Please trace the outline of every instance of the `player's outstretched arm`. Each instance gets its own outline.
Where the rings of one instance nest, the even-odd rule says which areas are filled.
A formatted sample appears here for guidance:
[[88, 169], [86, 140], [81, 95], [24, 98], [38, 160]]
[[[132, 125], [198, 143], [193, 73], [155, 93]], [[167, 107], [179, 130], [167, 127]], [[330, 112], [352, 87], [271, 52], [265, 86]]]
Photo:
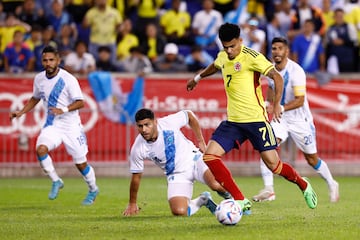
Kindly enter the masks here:
[[187, 83], [187, 90], [189, 91], [193, 90], [198, 83], [201, 79], [211, 75], [217, 72], [219, 70], [215, 67], [214, 63], [213, 63], [209, 65], [203, 70], [195, 76], [194, 77], [194, 78], [188, 80]]
[[130, 186], [130, 193], [129, 191], [130, 197], [129, 202], [127, 207], [126, 208], [123, 213], [124, 216], [129, 216], [136, 215], [138, 214], [140, 210], [138, 206], [137, 205], [137, 195], [140, 184], [142, 173], [133, 173], [132, 176]]
[[33, 97], [30, 98], [30, 99], [20, 111], [9, 112], [11, 113], [9, 115], [10, 121], [14, 118], [18, 118], [22, 116], [24, 114], [28, 112], [34, 108], [40, 100]]
[[189, 122], [190, 129], [191, 128], [195, 135], [197, 140], [197, 145], [201, 152], [205, 152], [206, 144], [202, 133], [200, 124], [197, 117], [196, 116], [192, 111], [188, 110], [187, 110]]

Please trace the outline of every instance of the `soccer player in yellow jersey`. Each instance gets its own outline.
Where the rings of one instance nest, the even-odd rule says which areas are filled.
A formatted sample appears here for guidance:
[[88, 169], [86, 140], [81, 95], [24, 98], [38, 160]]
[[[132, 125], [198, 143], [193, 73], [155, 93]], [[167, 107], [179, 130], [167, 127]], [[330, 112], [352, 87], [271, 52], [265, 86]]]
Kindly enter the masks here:
[[279, 120], [283, 111], [280, 103], [283, 87], [283, 78], [275, 69], [272, 63], [267, 60], [263, 55], [243, 45], [240, 36], [240, 29], [236, 24], [225, 23], [219, 29], [219, 37], [223, 46], [223, 51], [219, 52], [217, 57], [213, 63], [208, 66], [193, 78], [188, 81], [187, 86], [188, 91], [193, 90], [198, 83], [200, 79], [214, 74], [220, 69], [224, 80], [224, 86], [227, 97], [227, 120], [223, 121], [217, 128], [213, 134], [209, 142], [203, 157], [205, 162], [209, 167], [216, 179], [241, 205], [245, 214], [250, 214], [251, 202], [244, 196], [235, 182], [230, 171], [224, 164], [221, 159], [222, 156], [234, 148], [239, 148], [242, 143], [248, 139], [256, 150], [258, 150], [266, 166], [275, 174], [282, 176], [289, 181], [297, 184], [303, 193], [308, 207], [314, 209], [317, 205], [317, 196], [308, 181], [300, 176], [293, 167], [286, 163], [281, 161], [276, 150], [277, 145], [273, 130], [269, 123], [262, 94], [260, 76], [262, 74], [274, 80], [275, 91], [274, 102], [274, 110], [273, 115], [275, 120]]

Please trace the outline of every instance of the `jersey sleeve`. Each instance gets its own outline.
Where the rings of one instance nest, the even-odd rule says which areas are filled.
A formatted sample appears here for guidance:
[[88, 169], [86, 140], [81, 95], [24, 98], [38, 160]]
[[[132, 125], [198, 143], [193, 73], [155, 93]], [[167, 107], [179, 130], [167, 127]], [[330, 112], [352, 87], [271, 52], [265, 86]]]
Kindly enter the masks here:
[[264, 75], [267, 75], [270, 70], [274, 68], [273, 64], [268, 60], [265, 57], [265, 56], [259, 53], [255, 58], [252, 58], [252, 66], [253, 70], [260, 73]]
[[292, 78], [293, 84], [294, 97], [295, 96], [304, 96], [306, 93], [306, 75], [304, 71], [301, 67], [297, 65], [292, 74], [293, 80]]
[[145, 160], [141, 153], [142, 152], [141, 145], [138, 138], [140, 136], [138, 136], [135, 141], [132, 147], [130, 152], [129, 163], [129, 167], [130, 173], [142, 173], [144, 170], [144, 160]]
[[70, 97], [73, 101], [80, 100], [84, 100], [84, 98], [78, 81], [75, 77], [69, 74], [70, 78], [69, 76], [70, 81], [69, 82], [68, 89], [70, 96]]
[[168, 128], [170, 129], [175, 128], [179, 129], [187, 125], [189, 121], [188, 116], [188, 114], [186, 110], [183, 110], [176, 113], [172, 114], [169, 115], [160, 119], [164, 128]]

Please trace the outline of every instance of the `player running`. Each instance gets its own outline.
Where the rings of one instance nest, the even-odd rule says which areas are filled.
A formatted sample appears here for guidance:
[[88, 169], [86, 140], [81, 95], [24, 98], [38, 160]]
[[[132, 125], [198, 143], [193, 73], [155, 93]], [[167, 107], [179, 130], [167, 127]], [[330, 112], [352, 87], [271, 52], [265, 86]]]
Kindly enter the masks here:
[[282, 176], [289, 181], [297, 184], [303, 193], [308, 207], [314, 209], [317, 205], [317, 197], [308, 181], [300, 176], [293, 167], [286, 163], [281, 161], [276, 151], [277, 145], [276, 139], [268, 119], [262, 94], [260, 75], [262, 74], [270, 78], [274, 79], [275, 90], [274, 103], [274, 118], [279, 121], [282, 111], [280, 103], [283, 86], [283, 77], [277, 72], [272, 63], [267, 60], [263, 55], [243, 45], [240, 36], [240, 27], [234, 24], [226, 23], [219, 28], [219, 36], [224, 50], [219, 52], [215, 61], [186, 83], [189, 91], [194, 89], [200, 79], [216, 73], [221, 70], [224, 82], [224, 86], [227, 96], [227, 120], [223, 121], [217, 128], [213, 134], [204, 154], [203, 158], [218, 182], [240, 203], [245, 213], [251, 209], [251, 202], [244, 196], [235, 182], [230, 172], [221, 159], [224, 154], [235, 148], [240, 148], [240, 146], [245, 140], [249, 139], [255, 149], [258, 150], [267, 167], [274, 173]]
[[72, 75], [59, 67], [61, 60], [57, 49], [47, 45], [42, 52], [42, 63], [45, 70], [37, 74], [34, 79], [33, 91], [33, 95], [25, 105], [22, 110], [10, 113], [10, 119], [18, 118], [30, 111], [42, 100], [45, 108], [46, 121], [41, 131], [36, 143], [36, 153], [41, 167], [52, 181], [52, 187], [48, 197], [51, 200], [56, 199], [60, 189], [64, 187], [64, 183], [55, 170], [52, 159], [48, 153], [56, 148], [63, 142], [67, 153], [72, 156], [74, 162], [78, 170], [79, 170], [88, 186], [89, 191], [82, 203], [84, 205], [90, 205], [94, 203], [95, 199], [99, 192], [98, 186], [96, 184], [96, 179], [94, 169], [87, 162], [86, 155], [88, 151], [88, 147], [86, 137], [82, 127], [78, 110], [84, 106], [84, 99], [77, 79]]
[[[276, 70], [278, 70], [283, 77], [284, 81], [284, 86], [283, 95], [281, 102], [283, 113], [280, 121], [271, 121], [272, 126], [279, 144], [283, 142], [290, 136], [296, 144], [298, 148], [302, 151], [309, 165], [313, 167], [327, 183], [329, 191], [330, 202], [337, 202], [339, 198], [339, 184], [334, 180], [326, 162], [319, 158], [317, 154], [316, 139], [316, 132], [306, 95], [306, 75], [303, 69], [295, 62], [288, 58], [289, 50], [287, 39], [277, 37], [272, 40], [272, 54]], [[273, 175], [261, 159], [261, 172], [265, 187], [259, 193], [253, 197], [253, 200], [258, 202], [275, 200], [275, 194], [273, 184]], [[269, 79], [269, 87], [267, 97], [269, 103], [273, 103], [273, 90], [274, 86], [273, 81]], [[267, 109], [269, 113], [273, 112], [270, 104]]]

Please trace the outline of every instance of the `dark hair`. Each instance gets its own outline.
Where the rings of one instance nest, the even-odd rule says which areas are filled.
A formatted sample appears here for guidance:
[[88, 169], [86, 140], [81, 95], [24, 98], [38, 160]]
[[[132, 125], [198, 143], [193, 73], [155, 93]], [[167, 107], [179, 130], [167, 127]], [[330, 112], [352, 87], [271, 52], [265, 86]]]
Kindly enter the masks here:
[[219, 29], [219, 37], [221, 41], [227, 42], [240, 37], [240, 28], [238, 25], [229, 23], [224, 23], [226, 24], [221, 25]]
[[58, 50], [54, 47], [50, 45], [48, 45], [44, 47], [42, 51], [42, 54], [47, 53], [55, 53], [53, 54], [57, 55], [59, 54]]
[[100, 46], [97, 50], [99, 53], [105, 51], [106, 52], [111, 53], [111, 49], [107, 46]]
[[155, 118], [155, 114], [154, 113], [152, 110], [145, 108], [141, 108], [143, 109], [138, 110], [135, 115], [135, 121], [137, 122], [145, 119], [149, 119], [153, 120]]
[[282, 37], [274, 37], [272, 40], [272, 44], [277, 43], [282, 43], [286, 45], [287, 46], [288, 46], [288, 42], [286, 38]]

